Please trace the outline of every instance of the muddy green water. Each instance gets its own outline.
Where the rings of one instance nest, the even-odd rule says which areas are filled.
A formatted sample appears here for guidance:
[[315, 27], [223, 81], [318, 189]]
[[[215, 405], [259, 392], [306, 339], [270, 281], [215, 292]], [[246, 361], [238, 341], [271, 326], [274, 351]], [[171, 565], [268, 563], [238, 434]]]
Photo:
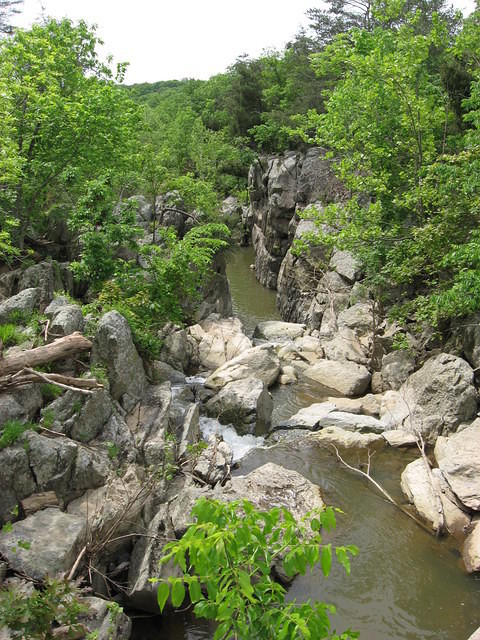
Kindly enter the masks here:
[[[300, 600], [319, 599], [335, 604], [338, 612], [331, 620], [338, 632], [350, 627], [361, 632], [361, 640], [466, 640], [480, 624], [480, 579], [465, 574], [458, 547], [452, 537], [439, 540], [429, 535], [379, 496], [359, 477], [339, 465], [333, 455], [323, 449], [299, 444], [283, 444], [268, 450], [258, 449], [250, 453], [242, 462], [236, 473], [245, 473], [269, 461], [297, 470], [320, 486], [326, 502], [341, 508], [345, 514], [338, 517], [338, 529], [332, 541], [357, 544], [361, 552], [353, 561], [351, 575], [347, 577], [341, 569], [335, 568], [327, 581], [318, 572], [297, 578], [289, 591], [289, 597]], [[228, 270], [235, 310], [250, 332], [257, 321], [277, 317], [274, 305], [275, 294], [258, 285], [249, 266], [254, 260], [250, 249], [239, 249], [231, 253]], [[163, 620], [155, 619], [136, 624], [134, 638], [145, 640], [207, 640], [214, 636], [210, 627], [182, 614], [177, 614]], [[404, 501], [400, 488], [400, 475], [404, 467], [416, 455], [411, 452], [398, 452], [386, 450], [374, 456], [373, 474], [398, 500]], [[310, 385], [274, 390], [277, 418], [293, 414], [298, 407], [322, 400], [325, 391]], [[349, 460], [356, 465], [360, 461], [357, 453]]]

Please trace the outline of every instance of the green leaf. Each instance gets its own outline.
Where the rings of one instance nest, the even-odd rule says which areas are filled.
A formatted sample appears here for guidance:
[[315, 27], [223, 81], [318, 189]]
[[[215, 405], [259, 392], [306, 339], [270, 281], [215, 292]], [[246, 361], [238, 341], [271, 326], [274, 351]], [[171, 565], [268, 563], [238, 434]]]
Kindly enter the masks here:
[[192, 603], [195, 603], [201, 600], [203, 597], [201, 586], [197, 580], [192, 580], [189, 585], [189, 596]]
[[178, 608], [183, 602], [186, 594], [185, 587], [182, 580], [178, 579], [173, 582], [172, 587], [172, 604], [174, 608]]
[[239, 571], [238, 578], [242, 591], [246, 597], [250, 599], [253, 593], [253, 587], [252, 587], [249, 574], [244, 571]]
[[331, 543], [322, 548], [321, 555], [321, 567], [323, 573], [327, 578], [331, 570], [332, 560], [332, 552]]
[[169, 596], [170, 590], [169, 584], [165, 582], [161, 582], [158, 587], [157, 592], [157, 600], [159, 607], [160, 611], [162, 613]]

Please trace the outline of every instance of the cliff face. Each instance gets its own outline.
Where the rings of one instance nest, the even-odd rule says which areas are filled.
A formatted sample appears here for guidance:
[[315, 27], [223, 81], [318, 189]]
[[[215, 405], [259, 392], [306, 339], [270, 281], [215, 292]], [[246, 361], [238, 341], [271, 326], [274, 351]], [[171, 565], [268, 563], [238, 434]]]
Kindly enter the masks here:
[[346, 279], [333, 267], [334, 276], [329, 275], [329, 267], [325, 270], [327, 254], [323, 247], [315, 247], [307, 257], [295, 257], [290, 250], [294, 238], [315, 229], [313, 223], [307, 220], [300, 220], [298, 213], [311, 204], [321, 207], [329, 203], [341, 201], [346, 195], [345, 190], [333, 172], [324, 150], [313, 148], [304, 153], [292, 151], [280, 156], [261, 157], [251, 166], [249, 174], [250, 210], [252, 222], [252, 240], [256, 254], [255, 266], [257, 278], [263, 285], [278, 291], [278, 306], [283, 318], [289, 321], [306, 322], [314, 328], [320, 328], [324, 309], [333, 304], [332, 297], [338, 298], [335, 305], [348, 299], [348, 292], [354, 279]]

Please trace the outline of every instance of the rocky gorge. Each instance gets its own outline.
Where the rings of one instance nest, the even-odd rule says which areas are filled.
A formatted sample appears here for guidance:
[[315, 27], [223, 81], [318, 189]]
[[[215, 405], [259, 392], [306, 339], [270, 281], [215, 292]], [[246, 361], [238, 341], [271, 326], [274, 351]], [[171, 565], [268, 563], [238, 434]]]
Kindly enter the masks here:
[[[173, 567], [157, 567], [164, 543], [185, 533], [193, 504], [202, 495], [229, 501], [242, 496], [262, 508], [282, 504], [299, 517], [322, 502], [322, 490], [301, 473], [279, 463], [274, 453], [286, 443], [296, 451], [318, 449], [335, 461], [334, 447], [351, 461], [372, 452], [393, 457], [406, 448], [408, 460], [401, 473], [401, 488], [415, 513], [434, 533], [452, 535], [461, 550], [465, 572], [480, 573], [480, 427], [476, 373], [480, 340], [478, 319], [472, 318], [457, 327], [451, 343], [439, 345], [379, 316], [374, 304], [361, 285], [362, 272], [353, 255], [338, 251], [329, 256], [323, 247], [314, 247], [308, 256], [296, 256], [291, 243], [313, 229], [313, 222], [298, 215], [310, 205], [320, 207], [343, 196], [321, 149], [261, 159], [249, 171], [250, 207], [242, 213], [255, 250], [255, 272], [260, 284], [276, 291], [281, 320], [263, 320], [249, 336], [234, 316], [222, 265], [208, 287], [193, 326], [165, 326], [161, 358], [148, 362], [139, 357], [126, 318], [112, 310], [93, 323], [84, 317], [67, 264], [47, 261], [0, 276], [0, 322], [17, 322], [26, 341], [3, 351], [3, 363], [40, 343], [48, 345], [78, 333], [86, 335], [90, 344], [84, 351], [56, 361], [46, 373], [50, 384], [31, 382], [0, 394], [0, 423], [35, 423], [0, 450], [0, 518], [7, 526], [0, 536], [0, 552], [11, 588], [26, 589], [22, 576], [38, 580], [61, 573], [73, 578], [85, 571], [91, 576], [90, 617], [81, 623], [90, 631], [99, 630], [98, 638], [129, 638], [131, 623], [124, 613], [114, 618], [99, 597], [118, 600], [125, 609], [157, 612], [155, 589], [148, 578], [167, 576]], [[223, 426], [232, 425], [252, 450], [262, 444], [265, 464], [235, 471], [238, 454], [222, 436]], [[279, 391], [304, 385], [309, 385], [309, 400], [291, 414], [275, 418], [275, 399]], [[71, 388], [52, 394], [50, 373], [72, 378], [98, 381], [95, 389]], [[25, 320], [36, 312], [46, 319], [36, 334]], [[138, 198], [138, 217], [149, 222], [147, 202]], [[467, 623], [471, 632], [480, 622], [473, 614]]]

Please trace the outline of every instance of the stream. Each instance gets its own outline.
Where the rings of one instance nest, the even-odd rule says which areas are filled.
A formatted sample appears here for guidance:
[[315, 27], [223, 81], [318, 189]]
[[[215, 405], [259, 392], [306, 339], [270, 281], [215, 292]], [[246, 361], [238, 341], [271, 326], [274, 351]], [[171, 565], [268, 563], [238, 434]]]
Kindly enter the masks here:
[[[267, 462], [273, 462], [298, 471], [320, 486], [325, 502], [340, 508], [344, 513], [337, 518], [337, 531], [332, 540], [338, 544], [355, 544], [360, 550], [359, 555], [353, 559], [351, 576], [347, 576], [337, 565], [327, 580], [318, 572], [297, 577], [289, 591], [289, 598], [321, 600], [334, 604], [338, 613], [332, 617], [332, 627], [340, 633], [349, 627], [360, 632], [360, 640], [466, 640], [480, 624], [480, 577], [468, 576], [464, 570], [457, 543], [450, 536], [439, 540], [427, 533], [381, 497], [361, 478], [339, 465], [333, 454], [322, 448], [295, 442], [264, 448], [263, 438], [244, 440], [231, 431], [225, 439], [233, 440], [237, 456], [246, 452], [235, 474], [245, 474]], [[279, 318], [275, 305], [275, 292], [260, 287], [250, 266], [254, 259], [252, 248], [238, 248], [229, 255], [227, 272], [230, 283], [235, 312], [250, 335], [255, 325], [262, 320]], [[210, 640], [213, 636], [212, 627], [186, 614], [175, 614], [166, 618], [136, 620], [133, 638], [139, 640]], [[406, 502], [400, 490], [400, 475], [406, 464], [416, 457], [415, 452], [386, 449], [373, 457], [372, 474], [399, 502]], [[273, 421], [290, 416], [303, 406], [322, 401], [328, 393], [313, 385], [299, 384], [273, 390], [275, 405]], [[351, 463], [359, 465], [361, 454], [355, 453], [350, 456]], [[211, 421], [202, 424], [204, 432], [213, 428]]]

